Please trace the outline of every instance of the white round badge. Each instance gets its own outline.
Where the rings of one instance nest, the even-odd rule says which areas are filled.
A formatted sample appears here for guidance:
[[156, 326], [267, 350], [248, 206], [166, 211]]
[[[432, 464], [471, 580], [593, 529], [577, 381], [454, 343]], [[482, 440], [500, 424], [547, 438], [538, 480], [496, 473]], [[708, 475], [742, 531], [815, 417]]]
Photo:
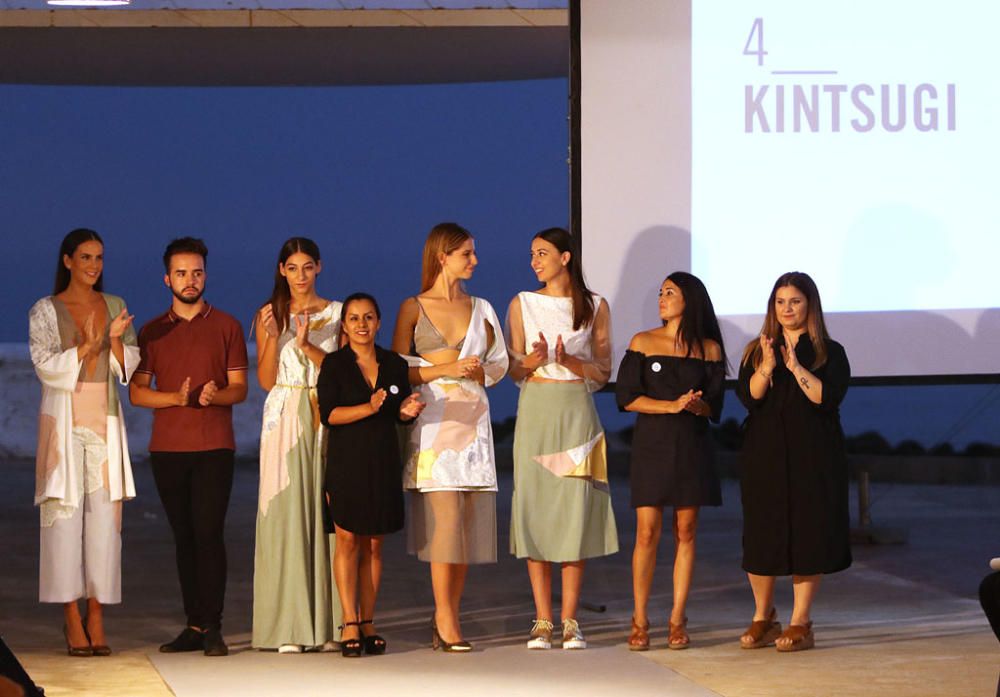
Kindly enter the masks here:
[[651, 365], [651, 370], [654, 372], [660, 372], [662, 368], [661, 364], [658, 362], [653, 362]]
[[399, 388], [395, 385], [390, 385], [389, 390], [391, 394], [395, 395], [399, 393]]

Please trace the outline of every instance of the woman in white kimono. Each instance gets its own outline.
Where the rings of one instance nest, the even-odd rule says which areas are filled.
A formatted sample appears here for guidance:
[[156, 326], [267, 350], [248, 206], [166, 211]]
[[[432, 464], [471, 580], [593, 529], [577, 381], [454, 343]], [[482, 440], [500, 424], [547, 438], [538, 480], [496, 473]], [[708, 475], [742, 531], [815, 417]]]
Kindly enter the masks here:
[[471, 645], [463, 639], [459, 619], [460, 601], [469, 564], [496, 563], [496, 524], [495, 501], [497, 482], [488, 400], [484, 388], [494, 385], [507, 373], [508, 361], [498, 318], [490, 303], [467, 294], [462, 282], [469, 279], [478, 263], [473, 239], [468, 231], [454, 223], [441, 223], [432, 229], [424, 246], [421, 294], [404, 300], [398, 314], [392, 349], [409, 360], [409, 377], [426, 406], [410, 430], [404, 469], [404, 488], [411, 492], [411, 517], [408, 528], [408, 549], [423, 561], [430, 562], [435, 609], [432, 625], [433, 647], [452, 652], [471, 651]]
[[320, 250], [313, 240], [297, 237], [286, 240], [279, 253], [272, 296], [258, 312], [256, 326], [258, 382], [269, 392], [264, 406], [260, 448], [260, 477], [255, 550], [252, 647], [277, 650], [281, 653], [300, 653], [305, 649], [333, 649], [334, 628], [339, 622], [339, 604], [331, 584], [331, 538], [326, 534], [323, 523], [326, 432], [319, 418], [316, 386], [321, 364], [328, 353], [338, 350], [342, 303], [319, 298], [314, 281], [321, 270]]
[[[35, 505], [40, 506], [40, 601], [63, 603], [67, 649], [70, 656], [110, 655], [103, 624], [102, 605], [121, 603], [121, 503], [135, 496], [133, 480], [117, 386], [127, 384], [140, 360], [135, 334], [123, 299], [102, 292], [103, 242], [93, 230], [77, 229], [65, 236], [59, 252], [54, 294], [37, 301], [29, 313], [30, 356], [42, 385], [36, 469]], [[87, 618], [81, 618], [77, 600], [87, 598]]]

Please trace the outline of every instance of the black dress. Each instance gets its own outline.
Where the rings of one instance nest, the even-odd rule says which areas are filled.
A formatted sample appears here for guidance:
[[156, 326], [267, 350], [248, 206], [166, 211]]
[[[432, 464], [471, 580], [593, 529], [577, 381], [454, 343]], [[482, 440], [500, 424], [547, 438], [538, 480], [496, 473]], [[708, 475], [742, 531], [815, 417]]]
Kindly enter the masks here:
[[348, 345], [324, 358], [318, 379], [317, 389], [322, 421], [330, 430], [327, 452], [325, 488], [330, 500], [329, 512], [336, 525], [355, 534], [380, 535], [401, 530], [404, 524], [404, 506], [402, 484], [402, 464], [395, 427], [401, 403], [410, 393], [406, 362], [397, 354], [375, 346], [375, 353], [379, 368], [375, 389], [386, 389], [386, 398], [378, 412], [361, 420], [342, 425], [329, 425], [328, 418], [334, 408], [368, 403], [374, 391], [366, 381], [356, 361], [356, 355]]
[[750, 362], [741, 366], [737, 394], [749, 412], [744, 428], [741, 489], [744, 519], [743, 544], [743, 569], [750, 573], [769, 576], [831, 573], [847, 568], [852, 563], [849, 542], [848, 469], [838, 408], [848, 389], [850, 367], [842, 345], [829, 340], [825, 365], [812, 369], [816, 353], [808, 335], [802, 335], [796, 347], [797, 360], [823, 382], [821, 405], [810, 402], [782, 361], [778, 345], [774, 347], [778, 360], [772, 376], [772, 385], [760, 401], [751, 397], [748, 383], [755, 369]]
[[[631, 449], [631, 504], [633, 508], [644, 507], [721, 505], [720, 483], [714, 465], [707, 418], [687, 411], [674, 414], [637, 414]], [[723, 402], [725, 368], [721, 361], [710, 362], [695, 358], [657, 355], [647, 356], [643, 353], [629, 350], [625, 354], [618, 372], [616, 387], [616, 398], [620, 411], [641, 395], [658, 400], [675, 400], [690, 390], [702, 390], [702, 399], [711, 407], [711, 419], [718, 422]]]

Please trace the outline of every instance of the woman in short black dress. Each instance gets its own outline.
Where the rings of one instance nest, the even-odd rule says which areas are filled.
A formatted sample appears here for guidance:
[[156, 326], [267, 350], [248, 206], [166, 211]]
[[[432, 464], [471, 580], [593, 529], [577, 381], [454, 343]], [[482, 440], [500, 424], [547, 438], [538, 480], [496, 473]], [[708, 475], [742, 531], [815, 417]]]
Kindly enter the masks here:
[[381, 314], [375, 299], [361, 292], [348, 297], [343, 303], [341, 330], [346, 336], [348, 345], [324, 358], [317, 385], [320, 413], [330, 429], [325, 486], [336, 539], [333, 570], [343, 609], [342, 655], [360, 656], [362, 648], [369, 654], [383, 654], [387, 643], [374, 631], [373, 616], [380, 579], [382, 535], [403, 529], [404, 519], [401, 460], [394, 423], [415, 419], [424, 405], [410, 392], [406, 363], [401, 357], [374, 344]]
[[647, 606], [655, 568], [657, 549], [663, 522], [663, 506], [673, 506], [672, 525], [676, 549], [673, 576], [673, 608], [670, 614], [668, 648], [680, 650], [689, 646], [685, 610], [693, 572], [697, 516], [700, 505], [721, 505], [720, 484], [714, 466], [707, 421], [718, 421], [722, 407], [726, 362], [721, 333], [709, 295], [699, 278], [685, 272], [674, 272], [663, 282], [659, 294], [659, 311], [663, 326], [635, 335], [618, 371], [616, 393], [619, 409], [638, 413], [633, 436], [631, 462], [631, 504], [637, 515], [636, 540], [632, 564], [635, 609], [628, 643], [631, 650], [649, 649]]
[[[849, 542], [848, 471], [838, 408], [847, 391], [851, 371], [845, 351], [826, 331], [818, 290], [812, 279], [802, 272], [782, 274], [772, 289], [760, 337], [749, 343], [742, 358], [737, 393], [748, 410], [742, 454], [742, 498], [744, 517], [743, 562], [756, 602], [752, 624], [740, 639], [742, 648], [758, 648], [775, 643], [779, 652], [809, 649], [814, 645], [810, 608], [822, 575], [845, 569], [852, 563]], [[789, 627], [782, 634], [772, 602], [776, 575], [793, 575], [794, 604]]]

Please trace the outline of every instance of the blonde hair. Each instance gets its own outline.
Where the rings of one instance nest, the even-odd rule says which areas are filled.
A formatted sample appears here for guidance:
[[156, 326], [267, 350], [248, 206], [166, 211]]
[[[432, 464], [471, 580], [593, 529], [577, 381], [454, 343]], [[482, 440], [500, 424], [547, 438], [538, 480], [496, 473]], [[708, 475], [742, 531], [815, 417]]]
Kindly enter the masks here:
[[468, 240], [472, 239], [471, 232], [453, 222], [446, 222], [435, 225], [429, 233], [424, 246], [422, 268], [421, 293], [425, 292], [433, 286], [441, 272], [442, 266], [439, 260], [439, 254], [447, 255], [452, 253]]

